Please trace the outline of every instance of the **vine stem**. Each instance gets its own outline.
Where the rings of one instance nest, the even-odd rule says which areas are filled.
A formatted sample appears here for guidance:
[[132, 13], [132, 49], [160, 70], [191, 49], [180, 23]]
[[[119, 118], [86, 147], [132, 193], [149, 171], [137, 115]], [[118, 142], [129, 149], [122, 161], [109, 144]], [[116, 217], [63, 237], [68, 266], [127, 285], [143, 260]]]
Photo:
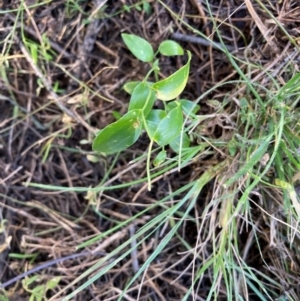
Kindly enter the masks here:
[[151, 191], [151, 180], [150, 167], [151, 151], [153, 146], [154, 140], [151, 139], [150, 141], [148, 153], [147, 160], [147, 172], [148, 186], [148, 190]]

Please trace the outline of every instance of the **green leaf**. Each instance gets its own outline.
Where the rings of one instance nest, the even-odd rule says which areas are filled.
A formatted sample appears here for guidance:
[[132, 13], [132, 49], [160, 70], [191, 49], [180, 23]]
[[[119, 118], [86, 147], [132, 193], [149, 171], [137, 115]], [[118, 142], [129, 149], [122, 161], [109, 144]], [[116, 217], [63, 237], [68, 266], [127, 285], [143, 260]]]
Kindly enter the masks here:
[[5, 291], [1, 292], [0, 293], [0, 301], [10, 301], [6, 295], [5, 296]]
[[141, 81], [134, 81], [130, 82], [127, 82], [123, 87], [123, 88], [128, 94], [132, 95], [133, 91], [135, 88], [140, 82]]
[[57, 277], [59, 276], [53, 278], [47, 282], [47, 289], [52, 289], [56, 288], [56, 287], [60, 281], [61, 279], [61, 277]]
[[129, 12], [130, 12], [130, 6], [127, 5], [123, 5], [123, 7], [124, 11]]
[[184, 54], [184, 50], [182, 48], [177, 42], [170, 40], [165, 40], [159, 45], [159, 49], [158, 50], [162, 55], [169, 56], [182, 55]]
[[152, 10], [150, 5], [147, 1], [143, 1], [143, 10], [144, 10], [146, 14], [151, 14]]
[[124, 42], [133, 55], [140, 60], [144, 62], [150, 62], [153, 60], [154, 56], [154, 52], [152, 47], [150, 43], [144, 39], [138, 36], [131, 34], [121, 34], [122, 38]]
[[43, 285], [38, 285], [31, 290], [32, 296], [34, 295], [35, 298], [32, 300], [41, 301], [42, 301], [45, 289], [45, 286]]
[[158, 59], [154, 61], [152, 65], [153, 70], [157, 72], [161, 71], [160, 70], [159, 64], [159, 60]]
[[170, 111], [165, 118], [162, 119], [157, 128], [154, 134], [153, 139], [157, 144], [163, 147], [164, 146], [168, 144], [177, 137], [180, 133], [182, 129], [183, 123], [183, 118], [182, 109], [180, 104], [178, 104], [178, 106]]
[[112, 113], [113, 117], [117, 120], [119, 120], [122, 116], [120, 112], [113, 110]]
[[154, 134], [159, 124], [166, 116], [166, 112], [162, 110], [153, 110], [147, 115], [146, 120], [146, 125], [147, 123], [146, 130], [148, 135], [150, 139], [153, 139]]
[[189, 72], [191, 58], [191, 54], [188, 50], [188, 61], [185, 65], [170, 76], [169, 77], [158, 82], [154, 84], [153, 83], [152, 89], [155, 90], [158, 99], [165, 101], [171, 100], [174, 99], [180, 95], [184, 89], [188, 80]]
[[144, 82], [140, 82], [135, 88], [132, 94], [129, 105], [128, 111], [137, 110], [141, 110], [146, 117], [151, 110], [156, 99], [156, 96], [153, 90], [151, 90], [148, 84]]
[[163, 151], [159, 152], [155, 159], [154, 158], [153, 165], [156, 167], [163, 163], [166, 160], [167, 154], [165, 150], [161, 150]]
[[38, 280], [39, 276], [37, 275], [27, 278], [23, 279], [22, 282], [23, 286], [26, 287], [30, 286], [31, 284]]
[[234, 157], [236, 155], [237, 151], [237, 144], [234, 138], [230, 140], [227, 145], [228, 151], [230, 155], [230, 156]]
[[[133, 92], [136, 87], [140, 82], [141, 84], [141, 81], [131, 81], [133, 82], [129, 82], [124, 85], [123, 88], [128, 94], [132, 95]], [[148, 86], [151, 87], [153, 84], [153, 82], [151, 82], [147, 81]]]
[[167, 104], [168, 111], [176, 107], [176, 102], [179, 102], [181, 105], [183, 110], [186, 115], [190, 115], [191, 113], [195, 115], [200, 108], [200, 106], [194, 102], [186, 99], [179, 99], [178, 101], [174, 101]]
[[166, 108], [167, 112], [168, 112], [177, 107], [177, 105], [176, 101], [172, 101], [168, 103], [167, 104]]
[[286, 97], [287, 94], [295, 93], [295, 92], [299, 91], [300, 87], [300, 73], [298, 73], [289, 80], [288, 81], [278, 92], [278, 98]]
[[186, 99], [181, 99], [177, 101], [182, 105], [183, 110], [186, 115], [192, 114], [196, 114], [200, 108], [200, 106], [194, 102]]
[[140, 5], [138, 4], [136, 4], [135, 7], [136, 10], [141, 11], [142, 9]]
[[92, 147], [94, 151], [101, 152], [107, 154], [111, 154], [116, 153], [123, 150], [127, 148], [136, 142], [140, 135], [142, 130], [141, 114], [141, 110], [134, 110], [129, 112], [117, 121], [109, 125], [102, 130], [97, 136], [94, 140]]
[[[189, 136], [185, 133], [181, 134], [183, 135], [178, 135], [175, 139], [170, 142], [170, 146], [174, 152], [178, 153], [180, 152], [180, 148], [188, 148], [190, 145], [190, 141]], [[182, 143], [181, 141], [182, 138]]]

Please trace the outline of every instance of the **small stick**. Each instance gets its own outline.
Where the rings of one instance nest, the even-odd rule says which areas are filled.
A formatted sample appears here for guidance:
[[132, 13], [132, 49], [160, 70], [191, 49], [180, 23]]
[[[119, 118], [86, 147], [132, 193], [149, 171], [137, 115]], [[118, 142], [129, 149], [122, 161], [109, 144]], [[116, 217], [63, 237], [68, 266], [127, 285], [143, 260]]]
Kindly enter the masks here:
[[105, 4], [107, 0], [93, 0], [93, 5], [94, 3], [95, 8], [92, 12], [89, 18], [89, 24], [87, 27], [85, 36], [82, 44], [79, 44], [78, 53], [78, 58], [75, 63], [75, 68], [73, 72], [74, 76], [77, 80], [77, 81], [71, 80], [71, 81], [67, 90], [70, 92], [72, 92], [74, 88], [78, 86], [78, 80], [82, 80], [83, 68], [87, 58], [87, 55], [92, 51], [97, 38], [97, 36], [103, 25], [103, 23], [101, 23], [101, 19], [94, 17], [101, 7]]
[[[182, 41], [187, 42], [198, 44], [209, 47], [210, 46], [215, 49], [220, 50], [224, 52], [224, 46], [220, 43], [212, 41], [208, 39], [205, 39], [203, 38], [190, 35], [188, 35], [176, 32], [171, 35], [172, 38]], [[234, 51], [235, 49], [234, 47], [229, 45], [225, 45], [228, 51]]]
[[[131, 255], [132, 261], [132, 265], [134, 273], [137, 273], [139, 270], [138, 254], [136, 244], [137, 246], [137, 241], [136, 239], [132, 239], [131, 244], [132, 250]], [[135, 225], [133, 224], [131, 224], [129, 228], [130, 235], [131, 239], [135, 234], [136, 233], [135, 229]]]
[[103, 254], [103, 252], [97, 252], [93, 253], [89, 252], [81, 252], [81, 253], [69, 255], [64, 257], [51, 260], [42, 264], [15, 277], [9, 280], [2, 284], [0, 282], [0, 289], [3, 289], [12, 284], [26, 277], [39, 271], [47, 268], [54, 265], [69, 259], [74, 259], [78, 257], [86, 256], [88, 255]]

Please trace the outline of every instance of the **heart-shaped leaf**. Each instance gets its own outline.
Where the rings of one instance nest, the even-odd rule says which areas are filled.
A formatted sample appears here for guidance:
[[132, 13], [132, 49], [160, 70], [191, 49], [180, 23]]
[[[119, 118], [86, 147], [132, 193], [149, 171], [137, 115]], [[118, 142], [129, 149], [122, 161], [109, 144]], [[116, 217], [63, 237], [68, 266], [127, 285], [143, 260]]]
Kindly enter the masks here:
[[136, 142], [140, 135], [142, 130], [142, 125], [141, 118], [142, 114], [140, 110], [133, 110], [124, 115], [124, 116], [115, 122], [109, 125], [102, 130], [100, 132], [94, 140], [92, 147], [94, 151], [101, 152], [107, 154], [111, 154], [116, 153], [123, 150], [127, 148]]
[[170, 40], [165, 40], [159, 45], [159, 49], [158, 49], [161, 54], [167, 56], [183, 55], [184, 54], [184, 50], [182, 48], [177, 42]]
[[170, 142], [170, 146], [173, 150], [174, 152], [178, 153], [180, 152], [180, 148], [186, 148], [190, 146], [190, 140], [187, 134], [185, 133], [183, 133], [181, 137], [181, 135], [178, 135], [175, 139]]
[[146, 119], [146, 123], [147, 125], [145, 127], [148, 135], [150, 139], [153, 139], [154, 134], [159, 124], [166, 116], [166, 112], [162, 110], [153, 110], [147, 115]]
[[144, 62], [150, 62], [153, 60], [154, 56], [154, 52], [152, 47], [150, 43], [144, 39], [138, 36], [131, 34], [121, 34], [122, 38], [124, 42], [133, 55], [140, 60]]
[[166, 101], [174, 99], [180, 95], [184, 89], [188, 80], [189, 72], [191, 58], [191, 54], [188, 50], [188, 62], [181, 68], [167, 78], [160, 81], [152, 85], [152, 88], [156, 93], [157, 98], [161, 100]]
[[140, 82], [135, 88], [132, 94], [130, 101], [128, 111], [129, 109], [129, 111], [138, 109], [143, 111], [144, 116], [145, 116], [149, 115], [148, 114], [151, 110], [156, 99], [156, 96], [153, 90], [151, 90], [148, 84], [144, 82]]
[[168, 144], [177, 137], [180, 133], [182, 129], [183, 123], [183, 117], [181, 105], [178, 102], [178, 106], [170, 111], [165, 118], [162, 119], [157, 128], [153, 136], [153, 140], [159, 145], [163, 147], [164, 146]]

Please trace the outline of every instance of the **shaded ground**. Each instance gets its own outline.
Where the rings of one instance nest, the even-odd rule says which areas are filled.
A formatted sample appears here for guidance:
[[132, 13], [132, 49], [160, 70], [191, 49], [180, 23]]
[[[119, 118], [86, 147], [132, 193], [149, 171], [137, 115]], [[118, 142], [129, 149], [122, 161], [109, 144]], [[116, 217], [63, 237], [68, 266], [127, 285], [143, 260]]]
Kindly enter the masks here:
[[[114, 156], [104, 157], [91, 152], [92, 133], [115, 120], [112, 111], [126, 112], [129, 96], [121, 89], [126, 81], [143, 79], [148, 70], [147, 65], [137, 62], [123, 44], [120, 34], [126, 32], [144, 37], [156, 48], [161, 41], [172, 37], [172, 32], [185, 34], [177, 41], [193, 54], [190, 78], [183, 97], [193, 100], [216, 84], [240, 78], [223, 52], [192, 40], [195, 35], [177, 17], [157, 1], [150, 2], [151, 13], [144, 12], [142, 5], [135, 7], [133, 1], [56, 1], [31, 7], [29, 1], [19, 15], [16, 10], [20, 6], [2, 1], [0, 9], [12, 11], [0, 15], [2, 50], [5, 61], [1, 63], [0, 160], [0, 217], [2, 221], [0, 235], [0, 281], [4, 283], [31, 268], [51, 260], [77, 253], [76, 248], [79, 244], [115, 226], [115, 221], [124, 221], [195, 178], [215, 162], [223, 160], [220, 154], [207, 156], [178, 173], [174, 172], [156, 182], [149, 193], [144, 183], [126, 186], [128, 182], [145, 177], [145, 165], [141, 162], [127, 164], [144, 153], [148, 146], [148, 141], [145, 137], [115, 160]], [[224, 42], [236, 56], [261, 65], [275, 72], [284, 59], [280, 54], [285, 50], [297, 66], [296, 53], [288, 49], [286, 38], [275, 25], [269, 26], [269, 36], [278, 49], [272, 48], [264, 39], [242, 1], [210, 1], [212, 13], [216, 18]], [[181, 300], [191, 285], [193, 268], [190, 263], [194, 257], [186, 252], [176, 236], [147, 271], [139, 300]], [[156, 207], [136, 223], [99, 242], [96, 246], [86, 248], [84, 255], [61, 261], [39, 271], [41, 283], [56, 276], [61, 276], [60, 284], [46, 296], [49, 298], [69, 284], [102, 256], [114, 250], [148, 220], [155, 217], [164, 208]], [[245, 259], [249, 265], [261, 266], [261, 272], [273, 277], [285, 278], [281, 288], [274, 288], [278, 296], [292, 287], [295, 291], [299, 278], [299, 254], [290, 254], [294, 265], [290, 275], [281, 275], [276, 262], [282, 254], [270, 245], [270, 225], [263, 222], [263, 215], [257, 210], [259, 234], [262, 249], [250, 248]], [[136, 271], [132, 257], [128, 255], [115, 267], [78, 295], [75, 300], [117, 300], [121, 290]], [[166, 2], [169, 9], [191, 26], [218, 42], [206, 5], [200, 1], [173, 1]], [[206, 101], [212, 99], [220, 101], [232, 99], [227, 109], [229, 115], [236, 110], [236, 101], [243, 93], [243, 87], [228, 83], [214, 90], [200, 101], [202, 115], [212, 114], [216, 109]], [[297, 33], [299, 8], [291, 3], [276, 4], [268, 7], [294, 37]], [[108, 186], [125, 184], [122, 188], [99, 193], [52, 191], [30, 187], [29, 183], [68, 187], [95, 187], [101, 182]], [[211, 138], [224, 137], [230, 125], [224, 120], [212, 120], [204, 126]], [[165, 77], [185, 64], [185, 58], [162, 58], [161, 75]], [[193, 247], [196, 243], [198, 234], [193, 222], [186, 221], [179, 234]], [[29, 292], [18, 282], [6, 288], [11, 300], [28, 300]], [[205, 300], [211, 285], [212, 275], [208, 274], [196, 283], [197, 300]], [[157, 245], [153, 235], [138, 251], [139, 264], [142, 264]], [[214, 183], [210, 183], [200, 195], [195, 212], [202, 212], [211, 196]], [[126, 300], [136, 300], [139, 293], [139, 281], [127, 294]], [[245, 228], [241, 233], [241, 249], [246, 248], [250, 233]], [[272, 20], [259, 8], [255, 6], [265, 25]], [[29, 255], [25, 258], [8, 257], [9, 253]], [[259, 252], [263, 253], [270, 269], [266, 270]], [[219, 300], [226, 300], [226, 290], [219, 292]], [[41, 42], [45, 44], [46, 53], [35, 47]], [[160, 239], [170, 226], [166, 225], [159, 234]], [[255, 68], [253, 77], [263, 77]], [[72, 285], [62, 296], [75, 290]], [[43, 77], [33, 68], [36, 63]], [[83, 278], [75, 287], [87, 281]], [[278, 74], [285, 80], [285, 72]], [[96, 249], [94, 256], [87, 253]], [[23, 33], [28, 44], [24, 45]], [[268, 84], [261, 79], [261, 85]], [[33, 60], [37, 51], [37, 61]], [[246, 44], [251, 46], [244, 51]], [[290, 286], [286, 287], [287, 278]]]

